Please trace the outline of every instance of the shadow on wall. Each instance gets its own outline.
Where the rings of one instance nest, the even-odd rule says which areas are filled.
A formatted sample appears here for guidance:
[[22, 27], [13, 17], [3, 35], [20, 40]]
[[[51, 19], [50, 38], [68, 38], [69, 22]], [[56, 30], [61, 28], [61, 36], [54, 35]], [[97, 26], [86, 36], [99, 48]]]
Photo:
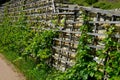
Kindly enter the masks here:
[[11, 1], [9, 0], [0, 0], [0, 5], [8, 1]]

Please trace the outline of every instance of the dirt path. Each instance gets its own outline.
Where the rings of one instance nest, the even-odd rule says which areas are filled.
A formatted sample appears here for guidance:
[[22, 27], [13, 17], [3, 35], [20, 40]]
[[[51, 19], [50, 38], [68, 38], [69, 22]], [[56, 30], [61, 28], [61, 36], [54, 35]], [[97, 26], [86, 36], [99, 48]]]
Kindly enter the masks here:
[[0, 80], [25, 80], [24, 76], [16, 70], [14, 66], [11, 64], [10, 65], [10, 61], [9, 63], [0, 53]]

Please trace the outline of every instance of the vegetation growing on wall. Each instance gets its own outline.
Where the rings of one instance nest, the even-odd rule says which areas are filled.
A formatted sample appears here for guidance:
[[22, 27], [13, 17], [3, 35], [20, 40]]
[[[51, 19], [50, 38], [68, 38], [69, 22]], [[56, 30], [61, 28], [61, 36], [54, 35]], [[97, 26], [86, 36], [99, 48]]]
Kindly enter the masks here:
[[92, 55], [92, 49], [89, 49], [91, 48], [87, 45], [90, 44], [92, 41], [92, 37], [86, 33], [91, 32], [91, 26], [86, 22], [90, 19], [85, 15], [83, 15], [84, 19], [85, 22], [83, 26], [80, 26], [80, 32], [82, 32], [79, 40], [79, 42], [76, 58], [76, 63], [73, 67], [69, 69], [64, 73], [60, 76], [59, 76], [57, 80], [91, 80], [95, 79], [93, 80], [101, 79], [100, 75], [99, 77], [100, 71], [97, 70], [97, 64], [94, 60], [93, 58], [94, 58]]
[[43, 30], [42, 31], [41, 26], [36, 30], [30, 28], [30, 24], [26, 23], [24, 13], [21, 12], [21, 14], [17, 16], [19, 16], [18, 20], [14, 21], [9, 17], [7, 7], [6, 7], [4, 16], [4, 20], [1, 26], [0, 27], [0, 37], [1, 35], [0, 42], [1, 42], [0, 47], [1, 50], [5, 52], [2, 53], [6, 53], [4, 55], [16, 65], [25, 75], [28, 79], [29, 80], [44, 80], [50, 77], [45, 77], [55, 73], [53, 72], [51, 73], [52, 70], [55, 71], [51, 68], [50, 70], [50, 63], [49, 65], [51, 54], [52, 56], [52, 47], [53, 39], [56, 35], [57, 37], [57, 33], [52, 30]]
[[103, 68], [102, 66], [103, 74], [103, 78], [106, 79], [107, 78], [111, 80], [116, 80], [120, 79], [119, 74], [120, 76], [120, 71], [119, 67], [118, 67], [120, 63], [119, 64], [120, 60], [120, 57], [119, 59], [120, 54], [119, 47], [120, 47], [120, 43], [117, 41], [119, 40], [114, 37], [111, 36], [115, 35], [115, 26], [111, 26], [107, 28], [107, 33], [106, 31], [107, 37], [102, 41], [105, 45], [104, 49], [100, 50], [97, 51], [97, 54], [102, 61], [103, 59]]
[[[30, 28], [30, 25], [25, 22], [25, 18], [24, 13], [21, 13], [19, 19], [15, 22], [13, 23], [11, 19], [8, 15], [7, 8], [5, 9], [4, 20], [1, 26], [0, 27], [0, 36], [1, 36], [0, 40], [1, 44], [0, 43], [0, 48], [5, 51], [6, 54], [5, 55], [9, 57], [17, 66], [28, 78], [30, 80], [99, 80], [108, 78], [109, 79], [114, 80], [118, 80], [120, 79], [119, 74], [120, 76], [120, 70], [119, 65], [120, 57], [119, 59], [120, 53], [119, 49], [120, 47], [120, 43], [118, 43], [116, 38], [113, 37], [115, 31], [115, 27], [113, 26], [109, 26], [107, 29], [107, 34], [106, 32], [107, 37], [101, 42], [106, 46], [101, 50], [98, 50], [94, 56], [93, 56], [92, 52], [93, 52], [91, 48], [87, 45], [91, 43], [92, 43], [92, 36], [88, 35], [87, 33], [93, 31], [91, 30], [91, 26], [88, 22], [89, 20], [88, 16], [84, 15], [83, 14], [84, 20], [85, 22], [83, 26], [80, 26], [80, 30], [81, 34], [79, 41], [79, 43], [76, 58], [76, 64], [72, 67], [67, 70], [68, 71], [62, 72], [58, 71], [50, 67], [48, 63], [49, 63], [51, 55], [52, 55], [52, 50], [53, 38], [57, 36], [58, 33], [52, 30], [42, 30], [40, 25], [37, 30], [35, 30]], [[100, 60], [102, 59], [103, 60], [103, 64], [101, 64], [97, 63], [94, 59], [94, 58], [96, 55]], [[64, 18], [63, 21], [64, 23]], [[54, 20], [53, 23], [55, 22]], [[10, 57], [13, 56], [15, 57]]]
[[[91, 36], [86, 33], [91, 32], [91, 25], [88, 25], [90, 24], [86, 22], [90, 19], [86, 16], [84, 16], [84, 18], [85, 22], [83, 26], [80, 26], [80, 31], [82, 32], [80, 38], [77, 52], [76, 59], [76, 64], [71, 68], [70, 68], [66, 71], [60, 75], [55, 79], [60, 80], [104, 80], [119, 80], [120, 78], [119, 63], [120, 58], [119, 60], [120, 52], [120, 43], [119, 43], [117, 38], [114, 37], [115, 33], [115, 26], [110, 26], [106, 28], [107, 30], [106, 35], [108, 36], [101, 41], [105, 46], [103, 49], [97, 50], [96, 49], [96, 53], [87, 45], [91, 43], [92, 43], [92, 36]], [[95, 57], [99, 58], [97, 59], [99, 60], [95, 60]]]

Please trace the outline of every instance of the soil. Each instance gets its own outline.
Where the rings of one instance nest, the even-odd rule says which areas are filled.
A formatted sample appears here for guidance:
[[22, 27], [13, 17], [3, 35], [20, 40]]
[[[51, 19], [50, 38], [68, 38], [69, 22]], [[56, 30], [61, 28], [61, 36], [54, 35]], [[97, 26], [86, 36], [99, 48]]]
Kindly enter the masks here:
[[24, 76], [22, 76], [24, 75], [20, 73], [10, 62], [5, 59], [3, 55], [0, 54], [0, 80], [26, 80]]

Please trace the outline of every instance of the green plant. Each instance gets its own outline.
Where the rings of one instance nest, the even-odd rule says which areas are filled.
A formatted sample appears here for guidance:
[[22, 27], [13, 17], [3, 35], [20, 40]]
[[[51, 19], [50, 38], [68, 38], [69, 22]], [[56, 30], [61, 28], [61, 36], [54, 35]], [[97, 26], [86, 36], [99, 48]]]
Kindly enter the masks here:
[[48, 58], [51, 54], [52, 49], [51, 51], [53, 37], [55, 37], [56, 33], [54, 31], [50, 30], [49, 31], [45, 31], [37, 32], [36, 33], [31, 42], [25, 49], [24, 53], [22, 55], [24, 56], [32, 54], [34, 57], [39, 57], [41, 60], [44, 59]]
[[107, 78], [112, 80], [116, 78], [120, 78], [120, 77], [118, 77], [120, 74], [120, 70], [119, 66], [120, 62], [119, 64], [120, 60], [120, 57], [119, 59], [120, 54], [119, 47], [120, 47], [120, 43], [116, 40], [119, 40], [112, 36], [115, 35], [115, 26], [109, 26], [111, 27], [107, 28], [107, 34], [106, 32], [107, 37], [102, 41], [105, 45], [104, 49], [96, 51], [98, 52], [96, 53], [100, 56], [98, 57], [104, 60], [103, 64], [104, 63], [102, 68], [103, 70], [103, 74], [104, 74], [103, 78], [106, 78], [107, 75]]
[[86, 22], [90, 19], [85, 15], [83, 15], [84, 19], [85, 22], [83, 26], [80, 26], [80, 31], [82, 32], [79, 40], [79, 42], [76, 58], [76, 64], [72, 67], [70, 68], [55, 79], [60, 80], [88, 80], [97, 79], [101, 79], [101, 77], [97, 78], [99, 77], [96, 77], [97, 72], [99, 75], [100, 73], [97, 69], [97, 63], [92, 59], [94, 58], [91, 53], [92, 53], [92, 49], [87, 45], [90, 44], [92, 40], [92, 37], [86, 33], [91, 32], [91, 31], [90, 27], [91, 28], [88, 22]]
[[[120, 76], [120, 70], [119, 66], [120, 64], [120, 60], [119, 55], [120, 57], [120, 50], [119, 52], [120, 47], [120, 43], [119, 43], [117, 38], [113, 37], [115, 35], [114, 30], [115, 30], [115, 26], [111, 26], [107, 28], [107, 34], [106, 32], [107, 37], [101, 42], [105, 44], [105, 48], [102, 49], [95, 52], [91, 51], [94, 49], [92, 49], [87, 45], [92, 43], [92, 36], [91, 36], [86, 33], [91, 32], [92, 32], [91, 25], [87, 22], [90, 21], [88, 16], [87, 15], [83, 15], [84, 19], [85, 22], [83, 26], [80, 26], [80, 32], [81, 32], [76, 58], [76, 64], [72, 67], [68, 69], [64, 72], [57, 71], [49, 66], [50, 59], [52, 56], [52, 52], [53, 38], [59, 35], [58, 34], [58, 33], [53, 30], [42, 30], [43, 25], [38, 28], [38, 25], [33, 23], [30, 24], [25, 22], [26, 17], [24, 16], [25, 14], [21, 12], [21, 14], [16, 16], [20, 16], [18, 20], [14, 22], [9, 18], [8, 13], [8, 9], [6, 6], [3, 22], [1, 26], [0, 27], [0, 36], [1, 36], [0, 40], [1, 44], [0, 43], [0, 48], [6, 51], [4, 55], [12, 61], [23, 73], [27, 76], [28, 80], [98, 80], [105, 79], [106, 77], [111, 80], [115, 80], [120, 79], [119, 74]], [[51, 23], [58, 25], [63, 27], [65, 22], [65, 18], [64, 16], [61, 20], [59, 24], [57, 20], [59, 16], [56, 16], [57, 19], [53, 20], [51, 20]], [[94, 60], [94, 58], [96, 55], [100, 61], [102, 59], [104, 64], [101, 65]], [[105, 3], [100, 3], [100, 7], [107, 8]], [[87, 1], [87, 3], [92, 4], [97, 0], [92, 0], [92, 2]], [[29, 27], [33, 26], [37, 27], [37, 31]], [[76, 0], [76, 2], [85, 2], [85, 0], [78, 1]]]

